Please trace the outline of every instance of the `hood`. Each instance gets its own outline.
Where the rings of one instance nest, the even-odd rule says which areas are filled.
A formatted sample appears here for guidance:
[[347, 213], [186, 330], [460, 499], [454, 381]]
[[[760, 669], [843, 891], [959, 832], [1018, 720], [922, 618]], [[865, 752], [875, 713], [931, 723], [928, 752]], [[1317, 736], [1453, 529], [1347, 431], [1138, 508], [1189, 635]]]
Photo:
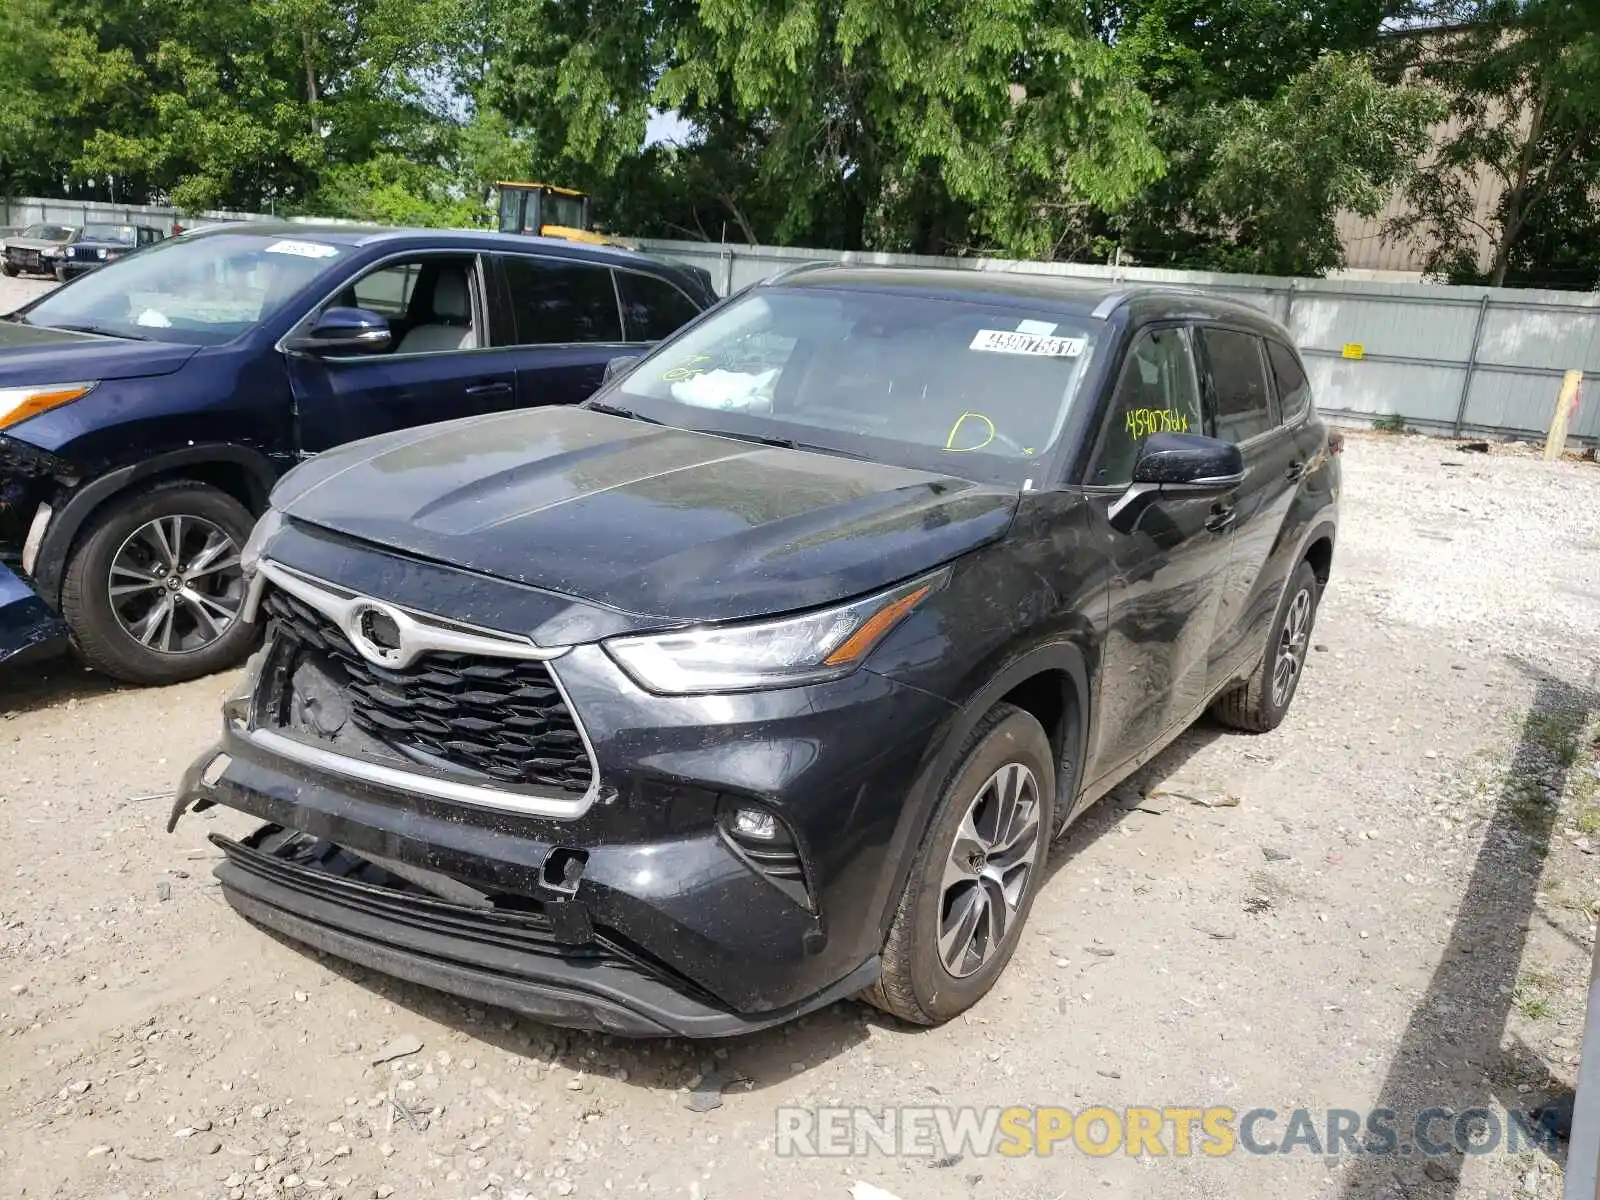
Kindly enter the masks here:
[[198, 346], [152, 341], [142, 341], [94, 335], [0, 320], [0, 387], [167, 375], [185, 364], [198, 350]]
[[3, 244], [5, 248], [26, 249], [40, 250], [68, 245], [69, 241], [26, 237], [15, 236], [5, 239]]
[[456, 422], [360, 442], [319, 456], [287, 475], [272, 498], [292, 518], [396, 550], [640, 615], [682, 622], [737, 619], [817, 606], [866, 593], [947, 561], [1003, 535], [1016, 511], [1017, 493], [950, 477], [823, 454], [772, 448], [575, 409], [542, 409]]

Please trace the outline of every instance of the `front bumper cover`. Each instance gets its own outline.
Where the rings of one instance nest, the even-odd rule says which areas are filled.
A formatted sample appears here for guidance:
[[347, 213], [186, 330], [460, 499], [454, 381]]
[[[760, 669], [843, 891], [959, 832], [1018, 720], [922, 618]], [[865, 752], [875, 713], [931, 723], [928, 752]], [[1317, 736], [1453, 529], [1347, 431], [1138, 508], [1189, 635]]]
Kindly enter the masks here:
[[[580, 944], [561, 941], [561, 932], [540, 912], [505, 913], [352, 879], [349, 874], [312, 868], [262, 847], [282, 831], [270, 824], [242, 843], [213, 834], [212, 840], [227, 856], [215, 871], [230, 905], [252, 921], [347, 960], [396, 977], [520, 1013], [546, 1023], [634, 1037], [683, 1036], [697, 1038], [731, 1036], [774, 1025], [853, 994], [877, 979], [877, 959], [805, 1003], [754, 1018], [732, 1013], [665, 980], [650, 966], [603, 940]], [[372, 866], [325, 843], [314, 843], [301, 858], [331, 858], [368, 876]]]
[[25, 581], [4, 565], [0, 563], [0, 663], [16, 665], [29, 658], [48, 654], [65, 643], [68, 628]]

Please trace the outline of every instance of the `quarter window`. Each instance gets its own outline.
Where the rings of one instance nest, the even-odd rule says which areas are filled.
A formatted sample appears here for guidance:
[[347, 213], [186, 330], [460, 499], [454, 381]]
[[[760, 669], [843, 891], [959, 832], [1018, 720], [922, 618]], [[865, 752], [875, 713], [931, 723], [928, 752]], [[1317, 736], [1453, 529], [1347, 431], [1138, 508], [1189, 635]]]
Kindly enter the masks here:
[[1304, 370], [1296, 355], [1286, 346], [1270, 340], [1267, 344], [1269, 358], [1277, 384], [1282, 420], [1286, 424], [1298, 419], [1310, 407], [1310, 387]]
[[508, 256], [502, 259], [509, 302], [514, 345], [541, 345], [622, 341], [622, 332], [616, 293], [610, 269], [597, 265], [520, 256]]
[[699, 308], [675, 286], [659, 278], [630, 271], [617, 271], [615, 275], [622, 304], [625, 337], [629, 341], [655, 341], [663, 339], [699, 314]]
[[1091, 481], [1096, 484], [1119, 485], [1130, 482], [1133, 465], [1144, 439], [1157, 432], [1203, 432], [1202, 415], [1193, 362], [1185, 332], [1177, 327], [1143, 332], [1130, 350], [1117, 386]]
[[1206, 386], [1215, 407], [1217, 438], [1236, 443], [1244, 442], [1273, 428], [1270, 395], [1264, 371], [1259, 339], [1252, 335], [1224, 329], [1204, 328], [1199, 332], [1205, 351]]

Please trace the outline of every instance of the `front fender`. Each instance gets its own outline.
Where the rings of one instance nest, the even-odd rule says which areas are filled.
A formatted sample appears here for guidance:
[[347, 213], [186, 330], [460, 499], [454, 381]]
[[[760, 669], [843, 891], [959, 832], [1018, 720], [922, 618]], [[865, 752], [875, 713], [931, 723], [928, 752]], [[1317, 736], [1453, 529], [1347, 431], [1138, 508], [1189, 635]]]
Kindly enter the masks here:
[[253, 485], [254, 508], [261, 509], [279, 472], [267, 455], [246, 446], [223, 443], [183, 447], [154, 455], [136, 463], [102, 474], [77, 489], [51, 520], [32, 570], [39, 593], [52, 607], [58, 607], [65, 566], [75, 537], [94, 511], [113, 496], [149, 479], [182, 473], [185, 467], [222, 463], [243, 468]]

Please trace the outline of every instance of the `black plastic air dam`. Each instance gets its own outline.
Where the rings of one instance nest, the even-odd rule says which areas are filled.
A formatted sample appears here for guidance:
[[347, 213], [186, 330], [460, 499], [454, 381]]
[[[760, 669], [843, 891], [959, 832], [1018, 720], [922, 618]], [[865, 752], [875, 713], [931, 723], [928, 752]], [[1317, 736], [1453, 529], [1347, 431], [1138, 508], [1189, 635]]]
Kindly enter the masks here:
[[404, 906], [407, 919], [377, 914], [367, 893], [384, 890], [336, 884], [226, 837], [211, 838], [228, 856], [214, 871], [230, 904], [246, 918], [284, 935], [370, 969], [482, 1003], [496, 1005], [549, 1024], [636, 1037], [680, 1036], [702, 1038], [733, 1036], [777, 1025], [855, 994], [875, 981], [882, 967], [876, 956], [823, 992], [785, 1009], [743, 1016], [684, 995], [618, 956], [572, 956], [547, 950], [519, 949], [470, 926], [473, 910], [429, 900], [407, 904], [407, 893], [385, 892], [386, 907]]

